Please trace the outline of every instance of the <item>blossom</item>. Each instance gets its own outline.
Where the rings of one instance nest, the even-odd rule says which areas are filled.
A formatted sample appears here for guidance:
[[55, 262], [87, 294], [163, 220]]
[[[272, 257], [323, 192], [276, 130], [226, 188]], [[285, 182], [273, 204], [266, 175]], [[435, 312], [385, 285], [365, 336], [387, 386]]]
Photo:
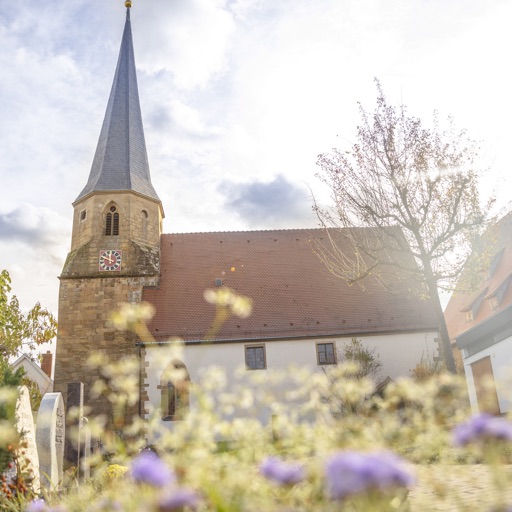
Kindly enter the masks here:
[[264, 460], [260, 466], [260, 472], [267, 478], [283, 485], [293, 485], [301, 481], [305, 478], [305, 472], [303, 466], [296, 464], [286, 463], [274, 457], [269, 457]]
[[29, 503], [26, 509], [26, 512], [51, 512], [51, 510], [47, 504], [43, 499], [39, 498], [34, 500]]
[[146, 483], [158, 487], [163, 487], [174, 482], [175, 480], [175, 475], [168, 467], [154, 452], [148, 451], [143, 451], [132, 461], [130, 469], [130, 475], [133, 480], [140, 483]]
[[252, 314], [252, 299], [238, 294], [229, 288], [223, 287], [217, 290], [209, 289], [205, 290], [203, 295], [205, 300], [210, 303], [225, 308], [229, 308], [232, 314], [241, 318], [246, 318]]
[[373, 490], [384, 490], [397, 487], [408, 487], [414, 483], [414, 477], [404, 468], [404, 461], [393, 453], [387, 452], [371, 453], [367, 454], [349, 451], [336, 454], [328, 461], [326, 468], [327, 485], [329, 494], [332, 499], [343, 499], [347, 496]]
[[27, 508], [26, 506], [25, 512], [67, 512], [67, 510], [64, 506], [60, 505], [56, 505], [56, 506], [52, 508], [48, 505], [44, 499], [38, 498], [28, 503]]
[[453, 431], [453, 441], [456, 446], [463, 446], [474, 441], [491, 439], [512, 441], [512, 423], [503, 418], [491, 416], [490, 414], [482, 413], [474, 416], [464, 423], [457, 426]]
[[183, 488], [181, 489], [177, 489], [160, 500], [158, 507], [159, 512], [169, 512], [180, 511], [186, 507], [195, 510], [199, 504], [199, 499], [197, 493], [192, 490]]
[[137, 304], [125, 303], [121, 304], [120, 309], [111, 315], [111, 322], [116, 329], [122, 331], [133, 329], [136, 324], [144, 323], [152, 318], [155, 312], [155, 308], [149, 303], [144, 302]]
[[124, 466], [122, 466], [118, 464], [113, 464], [108, 466], [107, 470], [105, 471], [104, 476], [108, 478], [109, 479], [115, 479], [123, 477], [128, 470], [128, 468]]

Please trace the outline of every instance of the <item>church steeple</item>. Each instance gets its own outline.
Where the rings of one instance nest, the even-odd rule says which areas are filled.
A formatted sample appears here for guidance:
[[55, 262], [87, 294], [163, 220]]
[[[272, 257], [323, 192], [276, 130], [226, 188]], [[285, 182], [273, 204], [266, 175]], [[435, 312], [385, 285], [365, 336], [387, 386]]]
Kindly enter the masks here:
[[[88, 394], [99, 376], [86, 363], [89, 355], [98, 349], [112, 361], [137, 354], [133, 335], [112, 330], [110, 318], [123, 302], [138, 303], [142, 300], [144, 287], [158, 287], [160, 272], [160, 243], [163, 213], [162, 205], [151, 183], [138, 95], [130, 21], [131, 0], [124, 0], [128, 9], [119, 58], [104, 120], [88, 182], [74, 203], [73, 224], [71, 246], [60, 277], [59, 318], [54, 390], [66, 394], [68, 382], [84, 382], [86, 401], [92, 408], [91, 414], [101, 414], [108, 418], [112, 415], [111, 405], [107, 401]], [[138, 412], [134, 409], [127, 413], [135, 417]]]
[[135, 64], [130, 18], [131, 1], [127, 0], [125, 4], [127, 8], [125, 24], [119, 56], [113, 83], [95, 155], [87, 184], [77, 198], [75, 204], [94, 192], [117, 191], [132, 191], [155, 200], [160, 201], [151, 181], [139, 100]]

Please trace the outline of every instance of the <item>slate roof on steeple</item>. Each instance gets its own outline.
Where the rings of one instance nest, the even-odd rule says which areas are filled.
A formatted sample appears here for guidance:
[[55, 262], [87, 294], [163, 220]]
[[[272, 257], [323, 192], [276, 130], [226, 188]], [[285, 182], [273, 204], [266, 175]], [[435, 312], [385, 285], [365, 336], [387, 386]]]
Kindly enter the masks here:
[[143, 128], [138, 92], [133, 45], [130, 20], [130, 9], [127, 9], [126, 19], [117, 67], [95, 155], [87, 184], [77, 198], [76, 202], [95, 191], [134, 191], [156, 200], [160, 201], [151, 181]]

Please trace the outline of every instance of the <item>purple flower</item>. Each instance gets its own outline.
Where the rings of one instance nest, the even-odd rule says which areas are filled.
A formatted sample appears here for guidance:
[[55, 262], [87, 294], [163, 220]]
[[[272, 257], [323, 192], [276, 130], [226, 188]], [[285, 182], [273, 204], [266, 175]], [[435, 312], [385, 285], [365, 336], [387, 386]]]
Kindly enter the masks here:
[[194, 491], [182, 488], [184, 489], [178, 489], [161, 499], [159, 503], [159, 512], [169, 512], [180, 511], [186, 507], [193, 510], [197, 509], [199, 502], [198, 495]]
[[512, 423], [503, 418], [491, 416], [492, 415], [484, 413], [474, 416], [464, 423], [457, 426], [453, 431], [453, 441], [456, 446], [464, 446], [473, 441], [494, 439], [499, 440], [504, 440], [508, 441], [512, 440]]
[[343, 499], [347, 496], [373, 490], [385, 490], [391, 488], [411, 486], [414, 482], [414, 478], [405, 468], [404, 461], [394, 454], [390, 452], [369, 453], [349, 452], [336, 453], [328, 462], [326, 468], [327, 485], [329, 494], [332, 499]]
[[175, 475], [161, 459], [154, 453], [150, 451], [143, 451], [131, 462], [130, 472], [131, 478], [136, 482], [149, 484], [159, 488], [175, 482]]
[[260, 466], [260, 471], [265, 477], [282, 485], [293, 485], [301, 481], [305, 478], [305, 472], [303, 466], [296, 464], [286, 463], [274, 457], [269, 457], [264, 460]]
[[50, 509], [47, 504], [43, 499], [35, 499], [29, 503], [26, 509], [26, 512], [48, 512], [51, 510]]

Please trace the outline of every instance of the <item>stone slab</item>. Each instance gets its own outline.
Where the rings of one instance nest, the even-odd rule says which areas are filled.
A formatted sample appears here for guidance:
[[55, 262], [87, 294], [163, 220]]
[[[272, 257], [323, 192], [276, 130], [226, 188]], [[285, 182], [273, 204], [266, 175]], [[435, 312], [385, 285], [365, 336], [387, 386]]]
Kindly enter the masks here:
[[47, 490], [59, 490], [62, 483], [65, 434], [65, 417], [64, 402], [61, 393], [46, 393], [43, 398], [38, 413], [36, 438], [39, 455], [39, 466], [41, 483]]
[[30, 400], [29, 392], [27, 386], [20, 386], [18, 398], [16, 402], [15, 417], [15, 425], [17, 430], [21, 437], [22, 447], [17, 455], [19, 468], [34, 492], [38, 493], [40, 491], [39, 462], [38, 453], [36, 445], [36, 434]]

